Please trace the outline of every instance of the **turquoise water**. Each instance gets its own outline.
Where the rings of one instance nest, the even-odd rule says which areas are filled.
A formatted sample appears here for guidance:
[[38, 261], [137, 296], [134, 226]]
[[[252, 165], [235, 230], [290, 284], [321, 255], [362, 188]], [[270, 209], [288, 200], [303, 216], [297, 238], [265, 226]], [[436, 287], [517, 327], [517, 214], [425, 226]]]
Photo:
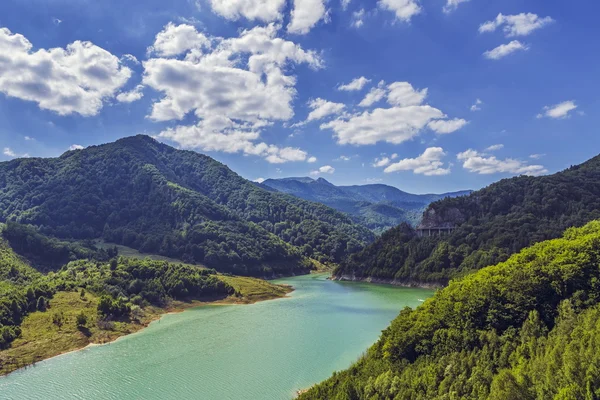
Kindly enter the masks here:
[[17, 400], [90, 399], [159, 399], [262, 400], [291, 399], [298, 389], [305, 388], [330, 376], [333, 371], [347, 368], [379, 337], [380, 333], [404, 306], [414, 307], [433, 294], [429, 290], [400, 288], [359, 283], [332, 282], [322, 275], [311, 275], [278, 280], [296, 287], [289, 297], [249, 305], [207, 306], [165, 316], [142, 331], [122, 338], [108, 345], [96, 346], [50, 359], [0, 379], [0, 398]]

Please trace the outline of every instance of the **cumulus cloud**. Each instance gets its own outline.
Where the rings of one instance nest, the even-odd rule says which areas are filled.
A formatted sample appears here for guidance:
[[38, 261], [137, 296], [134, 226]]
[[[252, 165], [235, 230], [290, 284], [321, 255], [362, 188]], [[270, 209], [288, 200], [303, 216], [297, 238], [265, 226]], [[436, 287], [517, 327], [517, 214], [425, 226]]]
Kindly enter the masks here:
[[379, 0], [378, 4], [380, 8], [390, 11], [395, 13], [397, 19], [403, 22], [410, 22], [412, 17], [419, 14], [423, 10], [419, 5], [417, 0]]
[[470, 107], [470, 110], [474, 112], [476, 111], [480, 111], [481, 110], [481, 106], [483, 103], [480, 99], [476, 99], [475, 103]]
[[0, 87], [0, 91], [11, 97], [36, 102], [41, 109], [50, 110], [62, 115], [77, 113], [83, 116], [92, 116], [98, 114], [106, 100], [113, 98], [115, 94], [130, 78], [132, 71], [121, 63], [119, 58], [90, 42], [75, 41], [65, 48], [41, 49], [33, 51], [33, 45], [21, 34], [14, 34], [6, 28], [0, 28]]
[[84, 146], [77, 144], [72, 144], [69, 148], [70, 151], [77, 150], [85, 149], [84, 148]]
[[317, 162], [317, 158], [313, 156], [312, 156], [308, 158], [307, 161], [309, 163], [313, 163]]
[[338, 88], [338, 90], [345, 91], [357, 91], [362, 90], [367, 83], [371, 82], [371, 80], [366, 78], [362, 75], [361, 77], [353, 79], [350, 83], [341, 85]]
[[469, 1], [471, 0], [447, 0], [447, 2], [443, 9], [443, 10], [445, 13], [449, 13], [453, 11], [462, 3], [464, 3]]
[[507, 173], [521, 175], [528, 175], [535, 176], [544, 174], [548, 172], [542, 165], [530, 165], [520, 160], [508, 158], [502, 160], [488, 154], [479, 152], [472, 149], [457, 154], [457, 159], [463, 162], [463, 167], [471, 172], [481, 174]]
[[330, 174], [332, 174], [335, 172], [335, 168], [329, 165], [325, 165], [316, 170], [310, 172], [311, 175]]
[[359, 104], [359, 106], [364, 107], [369, 107], [376, 103], [380, 101], [386, 96], [387, 92], [385, 88], [381, 87], [381, 81], [380, 86], [372, 88], [363, 99]]
[[574, 101], [566, 101], [552, 106], [545, 106], [542, 113], [538, 114], [536, 118], [543, 118], [545, 117], [555, 119], [562, 119], [570, 117], [572, 111], [578, 108]]
[[258, 183], [262, 183], [267, 179], [260, 177], [258, 178], [257, 178], [254, 180], [252, 181]]
[[343, 10], [346, 10], [351, 1], [352, 0], [341, 0], [341, 5]]
[[259, 20], [265, 22], [271, 22], [283, 19], [282, 10], [285, 4], [285, 0], [210, 0], [210, 2], [213, 12], [229, 20], [237, 20], [243, 17], [249, 20]]
[[205, 35], [197, 31], [195, 27], [191, 25], [185, 24], [176, 25], [170, 22], [162, 31], [157, 34], [154, 43], [147, 51], [150, 54], [154, 54], [163, 57], [170, 57], [179, 55], [193, 49], [210, 48], [210, 42]]
[[496, 145], [492, 145], [486, 148], [485, 151], [490, 152], [491, 152], [503, 149], [504, 147], [504, 145], [502, 144], [494, 144]]
[[308, 105], [312, 110], [309, 114], [307, 118], [307, 122], [324, 118], [328, 116], [338, 114], [344, 110], [345, 104], [332, 102], [319, 98], [308, 101]]
[[430, 147], [425, 150], [424, 153], [415, 158], [409, 158], [403, 159], [386, 167], [384, 170], [385, 173], [389, 173], [401, 171], [413, 171], [414, 174], [421, 174], [427, 176], [435, 176], [446, 175], [450, 173], [450, 168], [444, 168], [444, 164], [441, 160], [446, 154], [441, 147]]
[[506, 37], [527, 36], [536, 30], [546, 26], [555, 21], [550, 17], [541, 18], [537, 15], [532, 13], [523, 13], [516, 15], [504, 15], [500, 13], [495, 20], [488, 21], [479, 26], [479, 33], [492, 32], [503, 26], [503, 30]]
[[375, 158], [375, 159], [372, 165], [374, 167], [384, 167], [390, 164], [392, 160], [396, 159], [398, 156], [395, 152], [391, 157], [383, 156], [379, 158]]
[[[292, 102], [296, 94], [296, 77], [286, 74], [284, 69], [293, 64], [304, 63], [315, 69], [321, 67], [321, 58], [314, 52], [305, 50], [295, 43], [277, 37], [278, 25], [271, 24], [241, 31], [238, 38], [210, 38], [211, 47], [205, 48], [205, 42], [196, 42], [195, 47], [183, 46], [178, 48], [188, 48], [182, 58], [152, 58], [144, 62], [143, 84], [163, 93], [163, 97], [154, 103], [149, 118], [156, 121], [180, 120], [191, 112], [200, 120], [195, 125], [174, 127], [161, 132], [159, 136], [176, 142], [185, 147], [191, 147], [209, 151], [239, 152], [264, 157], [268, 162], [275, 163], [307, 160], [307, 154], [303, 150], [288, 147], [284, 148], [259, 142], [260, 134], [263, 129], [277, 121], [286, 121], [293, 117]], [[172, 48], [171, 44], [163, 42], [163, 47]]]
[[468, 121], [461, 119], [448, 120], [446, 115], [438, 109], [423, 103], [427, 94], [427, 89], [417, 90], [407, 82], [395, 82], [385, 87], [382, 81], [379, 86], [371, 90], [359, 105], [367, 108], [387, 96], [387, 101], [393, 107], [387, 108], [379, 108], [361, 113], [349, 114], [343, 114], [334, 120], [319, 126], [322, 130], [331, 129], [340, 144], [369, 145], [382, 141], [394, 144], [399, 144], [415, 137], [426, 127], [440, 134], [453, 132], [463, 127]]
[[428, 127], [435, 132], [439, 134], [447, 134], [452, 133], [460, 129], [465, 126], [468, 122], [463, 119], [456, 118], [451, 120], [438, 120], [432, 121], [428, 123]]
[[497, 60], [505, 57], [517, 51], [525, 51], [529, 50], [529, 46], [517, 40], [510, 41], [510, 43], [501, 45], [491, 50], [487, 51], [483, 54], [485, 58], [493, 60]]
[[411, 84], [407, 82], [395, 82], [388, 85], [388, 89], [387, 100], [389, 104], [396, 106], [408, 106], [421, 104], [425, 99], [427, 95], [428, 89], [426, 88], [422, 90], [415, 90]]
[[294, 7], [291, 13], [291, 20], [287, 27], [287, 32], [295, 34], [306, 34], [321, 20], [327, 20], [328, 16], [325, 6], [326, 0], [294, 0]]
[[142, 91], [144, 87], [143, 85], [137, 85], [135, 88], [130, 91], [126, 92], [119, 93], [116, 97], [116, 100], [120, 102], [129, 103], [134, 102], [141, 99], [143, 97], [143, 93]]

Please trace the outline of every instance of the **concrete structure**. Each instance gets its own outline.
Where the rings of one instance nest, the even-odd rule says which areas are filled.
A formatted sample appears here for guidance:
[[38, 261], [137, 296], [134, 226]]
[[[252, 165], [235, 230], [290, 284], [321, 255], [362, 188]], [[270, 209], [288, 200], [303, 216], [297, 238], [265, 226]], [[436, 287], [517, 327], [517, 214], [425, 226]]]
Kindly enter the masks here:
[[442, 227], [427, 227], [419, 226], [416, 228], [417, 236], [421, 237], [442, 236], [451, 234], [455, 229], [455, 227], [444, 226]]

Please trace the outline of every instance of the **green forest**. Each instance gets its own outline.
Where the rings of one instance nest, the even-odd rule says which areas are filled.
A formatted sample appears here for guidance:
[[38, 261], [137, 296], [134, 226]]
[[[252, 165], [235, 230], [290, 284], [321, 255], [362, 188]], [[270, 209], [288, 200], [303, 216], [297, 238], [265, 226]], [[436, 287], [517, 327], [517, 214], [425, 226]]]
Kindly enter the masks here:
[[[23, 227], [13, 223], [4, 227], [0, 245], [0, 350], [8, 347], [21, 333], [20, 324], [28, 314], [35, 311], [45, 311], [51, 307], [52, 299], [57, 292], [80, 292], [82, 297], [88, 292], [100, 297], [97, 311], [102, 321], [128, 320], [134, 310], [150, 306], [164, 306], [172, 300], [205, 299], [223, 298], [235, 294], [234, 288], [215, 276], [217, 271], [190, 265], [119, 257], [112, 251], [99, 250], [79, 246], [75, 243], [67, 243], [46, 237], [27, 227]], [[85, 259], [71, 261], [59, 268], [44, 274], [38, 271], [21, 252], [17, 253], [11, 246], [15, 239], [15, 235], [19, 235], [17, 243], [28, 244], [27, 254], [35, 254], [34, 261], [43, 255], [55, 256], [52, 261], [70, 257], [74, 259], [86, 255]]]
[[41, 234], [62, 239], [88, 240], [102, 238], [107, 241], [132, 247], [141, 251], [155, 253], [241, 275], [269, 276], [309, 271], [308, 257], [324, 263], [337, 263], [373, 240], [375, 235], [366, 228], [353, 223], [348, 216], [323, 205], [302, 200], [295, 197], [266, 190], [236, 174], [224, 165], [206, 156], [194, 152], [174, 149], [147, 136], [140, 135], [77, 151], [70, 151], [54, 159], [29, 158], [0, 163], [0, 220], [36, 226]]
[[346, 371], [339, 372], [302, 395], [301, 399], [351, 400], [356, 399], [522, 399], [596, 399], [600, 397], [600, 274], [600, 221], [593, 221], [581, 228], [568, 228], [561, 238], [542, 242], [525, 249], [505, 261], [452, 282], [417, 309], [405, 309], [383, 333], [380, 339], [362, 358]]
[[372, 244], [350, 257], [336, 269], [335, 276], [373, 277], [401, 281], [431, 282], [443, 286], [452, 278], [462, 276], [486, 266], [507, 260], [509, 256], [530, 245], [541, 241], [558, 237], [569, 227], [582, 225], [600, 217], [600, 155], [582, 164], [552, 175], [537, 177], [523, 176], [502, 180], [467, 196], [448, 198], [432, 203], [424, 213], [423, 226], [451, 226], [457, 228], [449, 235], [420, 238], [411, 226], [403, 224], [386, 232]]

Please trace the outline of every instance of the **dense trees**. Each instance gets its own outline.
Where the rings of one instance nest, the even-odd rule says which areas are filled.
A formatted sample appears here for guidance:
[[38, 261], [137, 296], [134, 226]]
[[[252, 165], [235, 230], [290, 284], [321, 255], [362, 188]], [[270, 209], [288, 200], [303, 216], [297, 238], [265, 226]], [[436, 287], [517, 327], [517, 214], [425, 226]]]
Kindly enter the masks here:
[[[234, 293], [234, 288], [215, 277], [216, 271], [190, 265], [169, 263], [164, 261], [140, 260], [121, 257], [105, 260], [106, 252], [89, 249], [92, 256], [97, 255], [102, 257], [73, 261], [56, 271], [43, 275], [29, 265], [28, 261], [15, 253], [6, 239], [0, 237], [0, 350], [5, 348], [20, 335], [20, 325], [26, 315], [35, 311], [45, 311], [52, 312], [52, 297], [59, 291], [77, 291], [84, 300], [88, 291], [101, 297], [98, 306], [98, 312], [105, 319], [128, 318], [133, 306], [142, 307], [152, 304], [161, 306], [173, 299], [182, 299], [222, 298]], [[26, 232], [25, 236], [17, 236], [23, 240], [31, 239], [26, 250], [36, 255], [35, 249], [42, 243], [39, 254], [64, 254], [59, 251], [47, 253], [48, 249], [72, 249], [75, 255], [80, 255], [77, 244], [48, 239], [27, 227], [5, 226], [13, 234]], [[60, 328], [65, 321], [61, 313], [54, 313], [53, 322]], [[84, 327], [83, 317], [77, 319], [79, 326]]]
[[428, 238], [418, 238], [415, 231], [405, 225], [399, 226], [386, 234], [341, 265], [335, 274], [340, 275], [370, 276], [379, 278], [447, 283], [450, 278], [464, 275], [480, 268], [506, 260], [510, 255], [531, 244], [560, 236], [562, 231], [571, 226], [581, 226], [594, 219], [600, 218], [600, 155], [582, 164], [553, 175], [538, 177], [525, 176], [502, 180], [468, 196], [449, 198], [432, 203], [424, 214], [423, 223], [427, 226], [449, 225], [458, 227], [451, 235]]
[[561, 399], [597, 398], [600, 393], [600, 371], [597, 367], [599, 361], [600, 329], [600, 222], [595, 221], [583, 227], [568, 229], [562, 238], [539, 243], [512, 256], [505, 262], [484, 269], [453, 282], [415, 310], [405, 309], [383, 333], [379, 341], [353, 366], [311, 389], [302, 399], [546, 399], [550, 398]]
[[[100, 237], [144, 251], [177, 257], [187, 262], [202, 263], [220, 270], [251, 275], [267, 275], [302, 271], [308, 268], [302, 257], [309, 256], [322, 261], [339, 261], [374, 238], [367, 229], [354, 224], [348, 217], [330, 208], [286, 195], [265, 190], [244, 179], [213, 159], [194, 152], [177, 150], [145, 136], [135, 136], [105, 145], [69, 152], [56, 159], [20, 159], [0, 164], [0, 220], [13, 221], [38, 227], [41, 233], [65, 239], [92, 239]], [[66, 251], [61, 250], [65, 253], [53, 254], [53, 258], [66, 258]]]

